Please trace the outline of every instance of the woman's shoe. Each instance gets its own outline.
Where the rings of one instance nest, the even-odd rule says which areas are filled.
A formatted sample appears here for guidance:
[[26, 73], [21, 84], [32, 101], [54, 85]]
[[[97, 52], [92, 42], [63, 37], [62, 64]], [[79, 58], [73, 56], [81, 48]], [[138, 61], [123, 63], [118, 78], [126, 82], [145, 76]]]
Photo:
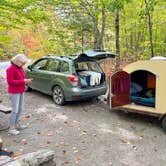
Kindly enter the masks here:
[[19, 131], [18, 130], [14, 128], [15, 129], [9, 129], [8, 133], [13, 135], [17, 135], [21, 132]]
[[22, 130], [27, 128], [29, 126], [27, 125], [22, 125], [24, 124], [20, 125], [22, 124], [17, 124], [16, 127], [18, 130]]

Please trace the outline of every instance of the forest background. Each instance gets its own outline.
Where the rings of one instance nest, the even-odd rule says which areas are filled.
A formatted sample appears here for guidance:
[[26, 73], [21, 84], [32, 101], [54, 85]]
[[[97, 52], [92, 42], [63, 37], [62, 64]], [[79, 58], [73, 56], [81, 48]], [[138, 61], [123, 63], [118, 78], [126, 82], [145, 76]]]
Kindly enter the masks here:
[[120, 65], [119, 62], [125, 59], [127, 61], [133, 61], [141, 59], [149, 59], [154, 56], [166, 56], [166, 0], [67, 0], [0, 0], [0, 59], [7, 59], [18, 53], [23, 52], [32, 58], [37, 58], [48, 54], [63, 55], [70, 56], [88, 49], [100, 49], [109, 50], [117, 54], [116, 63], [117, 68]]

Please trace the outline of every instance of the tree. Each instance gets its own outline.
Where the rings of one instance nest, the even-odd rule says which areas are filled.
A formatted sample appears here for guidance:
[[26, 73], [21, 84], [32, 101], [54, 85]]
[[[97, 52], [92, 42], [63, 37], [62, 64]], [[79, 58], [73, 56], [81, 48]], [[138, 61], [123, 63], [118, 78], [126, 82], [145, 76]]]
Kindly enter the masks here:
[[154, 55], [153, 42], [153, 29], [152, 18], [152, 14], [154, 10], [154, 6], [156, 5], [156, 1], [154, 0], [144, 0], [145, 5], [145, 9], [142, 10], [140, 14], [141, 17], [146, 17], [148, 20], [149, 36], [150, 45], [151, 53], [151, 57], [155, 56]]
[[[9, 53], [9, 51], [5, 50], [10, 48], [14, 46], [11, 46], [16, 44], [12, 41], [15, 40], [15, 36], [11, 37], [9, 34], [10, 31], [16, 30], [24, 30], [26, 25], [30, 23], [31, 23], [31, 27], [34, 26], [47, 19], [47, 23], [49, 20], [49, 18], [46, 12], [44, 11], [43, 10], [45, 3], [44, 5], [43, 1], [28, 0], [21, 0], [23, 1], [15, 0], [3, 0], [5, 1], [0, 1], [0, 16], [1, 20], [0, 31], [0, 49], [4, 51], [1, 51], [0, 54], [4, 56], [4, 55]], [[22, 50], [19, 48], [23, 48], [26, 49], [23, 45], [22, 43], [17, 41], [17, 51], [18, 51]], [[19, 40], [19, 38], [16, 39]]]
[[[47, 0], [4, 0], [0, 2], [0, 17], [1, 21], [0, 28], [0, 55], [12, 54], [14, 52], [26, 51], [30, 56], [37, 57], [46, 54], [64, 54], [69, 55], [89, 49], [106, 49], [117, 53], [116, 64], [118, 69], [119, 67], [120, 60], [127, 57], [130, 60], [145, 59], [149, 59], [149, 55], [154, 56], [154, 51], [156, 55], [164, 55], [166, 46], [165, 25], [165, 19], [166, 11], [164, 7], [166, 4], [165, 0], [158, 0], [157, 3], [153, 0], [72, 0]], [[22, 42], [25, 37], [31, 36], [32, 41], [28, 43]]]
[[[84, 24], [84, 22], [89, 22], [88, 24], [91, 26], [87, 26], [93, 28], [93, 36], [94, 44], [93, 48], [96, 49], [102, 49], [103, 47], [103, 41], [105, 29], [106, 19], [106, 13], [105, 2], [101, 0], [93, 1], [95, 0], [89, 0], [91, 1], [85, 0], [87, 1], [81, 0], [71, 0], [67, 2], [66, 1], [62, 1], [59, 3], [57, 3], [57, 8], [60, 8], [59, 12], [64, 13], [61, 15], [70, 16], [67, 21], [69, 22], [73, 22], [73, 19], [78, 26], [80, 24], [84, 26], [83, 30], [84, 29], [87, 29]], [[92, 30], [90, 29], [89, 29], [90, 31]]]
[[115, 0], [110, 0], [109, 2], [108, 0], [109, 7], [110, 8], [108, 8], [111, 13], [114, 12], [115, 14], [115, 38], [116, 54], [117, 54], [116, 61], [115, 70], [119, 70], [118, 69], [120, 66], [120, 11], [123, 9], [126, 2], [130, 2], [130, 0], [119, 0], [113, 1]]
[[116, 55], [117, 53], [116, 64], [115, 69], [117, 70], [120, 66], [120, 49], [119, 34], [119, 27], [120, 29], [119, 24], [119, 9], [116, 10], [115, 19], [115, 30], [116, 42], [115, 40], [116, 46]]

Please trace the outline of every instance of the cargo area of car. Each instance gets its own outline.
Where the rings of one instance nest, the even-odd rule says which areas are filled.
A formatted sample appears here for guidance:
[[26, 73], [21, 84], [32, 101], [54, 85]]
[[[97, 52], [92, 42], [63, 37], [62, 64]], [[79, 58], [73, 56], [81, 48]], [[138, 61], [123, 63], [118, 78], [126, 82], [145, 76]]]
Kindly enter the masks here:
[[88, 61], [86, 62], [77, 62], [75, 65], [75, 71], [77, 75], [79, 78], [81, 88], [87, 88], [94, 87], [102, 85], [105, 81], [105, 75], [100, 67], [96, 62], [92, 61]]

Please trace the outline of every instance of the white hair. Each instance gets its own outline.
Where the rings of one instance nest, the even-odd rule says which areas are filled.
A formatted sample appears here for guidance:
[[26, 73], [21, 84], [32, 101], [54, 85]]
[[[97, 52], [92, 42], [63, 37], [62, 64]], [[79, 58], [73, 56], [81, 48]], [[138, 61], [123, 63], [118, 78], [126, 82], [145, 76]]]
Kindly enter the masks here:
[[25, 54], [18, 54], [12, 58], [11, 61], [13, 63], [18, 66], [22, 66], [20, 65], [24, 64], [28, 62], [28, 59]]

